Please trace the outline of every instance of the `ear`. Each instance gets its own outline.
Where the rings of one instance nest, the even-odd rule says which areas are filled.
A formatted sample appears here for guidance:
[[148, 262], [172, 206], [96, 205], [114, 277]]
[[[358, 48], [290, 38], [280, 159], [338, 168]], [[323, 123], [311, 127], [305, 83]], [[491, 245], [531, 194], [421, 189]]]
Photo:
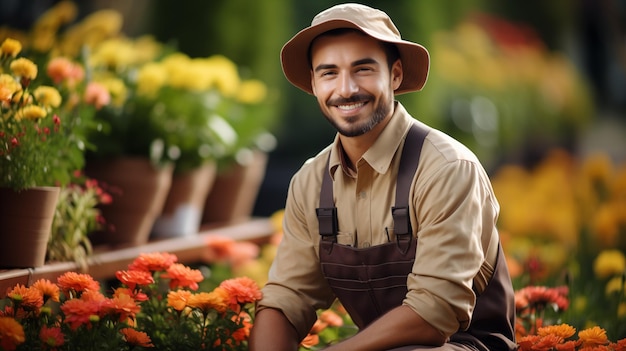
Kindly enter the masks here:
[[400, 59], [399, 59], [394, 62], [394, 63], [391, 68], [391, 83], [394, 91], [398, 89], [400, 86], [402, 82], [403, 78], [403, 70], [402, 63]]

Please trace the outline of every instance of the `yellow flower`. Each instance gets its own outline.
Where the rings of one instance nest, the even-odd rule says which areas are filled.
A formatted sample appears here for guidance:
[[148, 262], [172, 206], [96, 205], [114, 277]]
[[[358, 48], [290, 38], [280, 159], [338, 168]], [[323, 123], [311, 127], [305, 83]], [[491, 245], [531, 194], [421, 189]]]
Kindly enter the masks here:
[[266, 97], [267, 93], [267, 89], [264, 83], [258, 80], [246, 80], [241, 83], [237, 96], [237, 100], [244, 103], [252, 104], [261, 102]]
[[18, 41], [14, 39], [10, 38], [7, 38], [2, 44], [0, 47], [0, 57], [16, 57], [22, 49], [22, 44]]
[[143, 66], [139, 71], [137, 77], [137, 94], [150, 97], [153, 97], [164, 84], [167, 79], [167, 73], [164, 67], [156, 63], [148, 63]]
[[592, 327], [578, 332], [578, 336], [579, 340], [583, 343], [583, 347], [593, 347], [608, 344], [608, 338], [605, 330], [597, 326]]
[[13, 77], [7, 74], [0, 74], [0, 101], [3, 101], [11, 99], [14, 93], [15, 93], [21, 89], [21, 86], [17, 83]]
[[616, 204], [608, 203], [600, 205], [593, 216], [591, 225], [594, 235], [601, 246], [602, 247], [614, 247], [618, 239], [620, 230], [619, 225], [619, 209]]
[[601, 252], [595, 259], [593, 268], [596, 276], [601, 279], [610, 277], [617, 274], [622, 274], [626, 269], [626, 258], [622, 252], [613, 248], [612, 250], [605, 250]]
[[238, 74], [237, 66], [232, 61], [225, 57], [220, 55], [215, 55], [208, 58], [207, 61], [211, 66], [212, 86], [215, 86], [225, 97], [230, 97], [235, 95], [240, 84], [240, 78]]
[[41, 107], [36, 105], [30, 105], [24, 107], [17, 111], [15, 118], [16, 120], [27, 119], [37, 119], [45, 117], [47, 113], [44, 108]]
[[25, 58], [19, 58], [11, 62], [10, 67], [11, 70], [16, 76], [29, 79], [35, 79], [37, 75], [38, 71], [36, 64], [30, 60]]
[[555, 325], [538, 328], [537, 335], [543, 336], [550, 335], [554, 335], [566, 339], [574, 335], [576, 331], [575, 328], [567, 324], [562, 324], [558, 325]]
[[621, 276], [617, 276], [608, 281], [605, 288], [605, 293], [608, 297], [609, 296], [617, 293], [618, 294], [623, 291], [626, 297], [626, 290], [624, 290], [624, 282], [622, 277]]
[[122, 106], [125, 102], [127, 98], [128, 93], [128, 89], [124, 82], [121, 79], [111, 75], [112, 76], [107, 76], [95, 77], [94, 80], [101, 84], [108, 90], [111, 96], [111, 104], [115, 106]]
[[58, 90], [53, 87], [47, 86], [38, 86], [33, 92], [33, 96], [35, 97], [36, 101], [45, 107], [50, 107], [55, 108], [59, 107], [62, 101], [61, 95]]

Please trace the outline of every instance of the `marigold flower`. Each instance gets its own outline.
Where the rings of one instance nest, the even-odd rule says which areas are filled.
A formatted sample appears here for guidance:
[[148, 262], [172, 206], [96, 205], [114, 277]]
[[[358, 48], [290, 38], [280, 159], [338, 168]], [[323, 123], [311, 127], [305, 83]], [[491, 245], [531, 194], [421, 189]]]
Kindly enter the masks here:
[[237, 310], [236, 305], [243, 304], [256, 302], [262, 298], [262, 293], [255, 281], [248, 277], [238, 277], [223, 281], [219, 286], [227, 291], [229, 296], [228, 304], [232, 309]]
[[168, 267], [166, 272], [161, 276], [166, 279], [170, 279], [169, 285], [171, 289], [179, 288], [188, 288], [192, 290], [197, 290], [199, 287], [198, 283], [202, 281], [203, 277], [201, 271], [194, 269], [192, 269], [182, 264], [175, 263]]
[[28, 105], [18, 110], [15, 115], [15, 119], [19, 121], [23, 119], [39, 119], [44, 118], [47, 114], [46, 110], [40, 106], [34, 105]]
[[60, 290], [58, 286], [47, 279], [40, 279], [35, 282], [32, 286], [32, 288], [37, 289], [43, 295], [44, 303], [48, 300], [53, 300], [51, 301], [59, 302]]
[[60, 306], [60, 308], [65, 315], [64, 322], [68, 324], [71, 329], [75, 330], [82, 325], [91, 326], [91, 322], [100, 319], [92, 317], [99, 317], [101, 309], [102, 301], [75, 299], [70, 299]]
[[96, 281], [90, 275], [86, 274], [79, 273], [73, 272], [67, 272], [57, 278], [57, 284], [66, 295], [69, 293], [77, 293], [79, 294], [87, 290], [98, 291], [100, 290], [100, 284]]
[[605, 330], [595, 325], [594, 327], [579, 331], [578, 337], [581, 342], [583, 347], [593, 347], [602, 345], [606, 345], [608, 342], [608, 338]]
[[538, 336], [554, 335], [558, 336], [564, 339], [566, 339], [572, 336], [576, 333], [576, 329], [568, 324], [561, 324], [559, 325], [555, 325], [542, 327], [538, 329], [537, 334]]
[[189, 290], [173, 290], [168, 293], [167, 298], [167, 305], [173, 308], [178, 311], [182, 311], [187, 305], [188, 301], [192, 294]]
[[593, 265], [595, 275], [601, 279], [607, 278], [617, 274], [622, 274], [626, 269], [626, 258], [620, 250], [614, 249], [602, 251], [596, 258]]
[[149, 336], [145, 332], [138, 331], [132, 328], [124, 328], [120, 330], [120, 331], [127, 343], [134, 346], [143, 347], [154, 347]]
[[29, 288], [21, 284], [17, 284], [16, 286], [7, 293], [7, 297], [14, 301], [15, 304], [22, 308], [26, 310], [36, 310], [40, 308], [43, 304], [43, 297], [42, 293], [38, 290], [33, 288]]
[[87, 85], [84, 96], [84, 101], [88, 104], [92, 105], [98, 110], [107, 105], [111, 102], [111, 96], [108, 90], [102, 85], [96, 82], [91, 82]]
[[26, 58], [18, 58], [10, 63], [10, 68], [13, 74], [19, 77], [28, 79], [32, 80], [37, 77], [38, 69], [36, 64], [30, 60]]
[[33, 91], [33, 95], [38, 103], [39, 103], [45, 107], [50, 107], [55, 108], [59, 107], [62, 101], [61, 95], [57, 89], [53, 87], [47, 86], [39, 86]]
[[155, 252], [151, 253], [142, 253], [128, 266], [129, 270], [141, 270], [151, 272], [166, 271], [171, 265], [175, 263], [178, 259], [176, 255], [165, 252]]
[[208, 293], [206, 292], [201, 292], [196, 294], [192, 294], [189, 298], [187, 304], [189, 307], [199, 309], [205, 314], [209, 313], [211, 310], [215, 310], [220, 313], [224, 313], [227, 309], [227, 296], [225, 292], [218, 287], [213, 291]]
[[20, 41], [10, 38], [8, 38], [4, 40], [4, 41], [0, 46], [0, 57], [11, 57], [15, 58], [21, 51], [22, 49], [22, 45]]
[[18, 345], [22, 344], [25, 340], [25, 336], [23, 328], [21, 324], [14, 319], [10, 317], [0, 317], [0, 348], [7, 351], [16, 349]]
[[54, 349], [64, 344], [64, 335], [62, 332], [60, 327], [49, 327], [44, 325], [41, 330], [39, 334], [39, 338], [44, 344], [52, 349]]
[[148, 285], [154, 283], [154, 279], [151, 273], [147, 271], [131, 270], [126, 271], [117, 271], [116, 274], [117, 279], [124, 284], [131, 290], [135, 290], [137, 285]]
[[107, 299], [103, 302], [102, 309], [103, 314], [108, 315], [113, 315], [118, 316], [118, 321], [123, 321], [136, 316], [136, 314], [140, 312], [140, 308], [132, 297], [124, 294], [121, 294], [110, 299]]

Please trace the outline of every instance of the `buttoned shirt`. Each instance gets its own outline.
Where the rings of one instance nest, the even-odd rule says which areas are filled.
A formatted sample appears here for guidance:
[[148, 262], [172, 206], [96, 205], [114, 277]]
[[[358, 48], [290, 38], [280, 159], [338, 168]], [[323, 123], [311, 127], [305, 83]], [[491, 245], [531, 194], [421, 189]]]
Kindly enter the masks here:
[[408, 292], [403, 302], [444, 335], [448, 336], [468, 326], [476, 299], [473, 287], [482, 292], [493, 272], [498, 244], [496, 224], [499, 208], [488, 177], [476, 156], [467, 148], [451, 137], [414, 119], [400, 103], [396, 102], [393, 116], [376, 141], [357, 162], [353, 171], [346, 166], [339, 138], [313, 158], [306, 161], [290, 181], [283, 222], [283, 237], [270, 270], [267, 284], [263, 288], [263, 298], [257, 303], [257, 311], [269, 307], [281, 310], [295, 327], [301, 337], [305, 336], [316, 319], [315, 310], [329, 307], [335, 298], [320, 269], [319, 250], [320, 233], [316, 211], [319, 201], [323, 172], [330, 172], [333, 182], [334, 201], [337, 208], [339, 228], [338, 243], [358, 247], [368, 247], [394, 240], [394, 226], [391, 209], [395, 204], [395, 189], [400, 157], [405, 137], [412, 123], [418, 123], [429, 130], [422, 149], [420, 161], [409, 192], [410, 220], [417, 242], [416, 256], [412, 271], [407, 278]]

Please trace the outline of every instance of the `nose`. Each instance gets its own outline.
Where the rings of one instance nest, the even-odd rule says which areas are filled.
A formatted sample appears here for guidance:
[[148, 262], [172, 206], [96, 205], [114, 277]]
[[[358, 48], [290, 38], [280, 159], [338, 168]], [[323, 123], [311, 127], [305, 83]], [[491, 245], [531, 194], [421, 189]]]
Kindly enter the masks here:
[[359, 88], [357, 83], [352, 75], [348, 73], [341, 73], [338, 82], [339, 86], [338, 87], [338, 94], [343, 97], [347, 98], [353, 95], [358, 92]]

